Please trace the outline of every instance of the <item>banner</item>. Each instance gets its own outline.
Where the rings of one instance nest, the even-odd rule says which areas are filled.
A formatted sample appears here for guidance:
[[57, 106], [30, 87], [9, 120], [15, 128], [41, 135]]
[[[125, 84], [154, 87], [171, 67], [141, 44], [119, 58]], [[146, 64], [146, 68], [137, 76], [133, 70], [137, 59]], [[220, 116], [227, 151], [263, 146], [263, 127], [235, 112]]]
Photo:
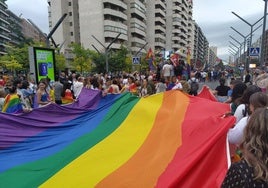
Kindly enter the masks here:
[[232, 117], [222, 118], [221, 116], [230, 109], [228, 105], [197, 97], [186, 95], [179, 91], [174, 90], [157, 94], [144, 98], [136, 97], [129, 93], [119, 94], [112, 94], [102, 97], [101, 92], [84, 88], [76, 102], [63, 106], [52, 104], [36, 109], [29, 113], [18, 115], [0, 113], [0, 187], [16, 188], [21, 187], [81, 187], [126, 187], [130, 188], [145, 187], [185, 187], [189, 188], [204, 187], [219, 187], [224, 177], [228, 167], [228, 159], [226, 142], [227, 132], [236, 120]]

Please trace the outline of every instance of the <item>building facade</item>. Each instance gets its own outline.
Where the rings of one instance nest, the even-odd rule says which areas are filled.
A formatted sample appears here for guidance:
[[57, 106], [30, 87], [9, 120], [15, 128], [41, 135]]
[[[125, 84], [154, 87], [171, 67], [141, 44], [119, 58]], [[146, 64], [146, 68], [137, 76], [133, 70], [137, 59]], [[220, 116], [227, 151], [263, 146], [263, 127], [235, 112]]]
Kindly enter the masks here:
[[6, 54], [5, 45], [6, 47], [7, 43], [11, 40], [9, 34], [10, 32], [9, 27], [10, 23], [8, 22], [8, 18], [9, 16], [7, 12], [8, 7], [5, 2], [5, 0], [0, 0], [0, 55], [2, 55]]
[[192, 63], [197, 67], [200, 68], [204, 66], [204, 65], [208, 63], [209, 59], [209, 44], [207, 39], [202, 31], [202, 29], [197, 25], [199, 24], [195, 23], [194, 36], [194, 51], [192, 59]]
[[65, 41], [61, 52], [68, 53], [69, 45], [74, 42], [79, 43], [87, 49], [97, 50], [101, 52], [105, 51], [107, 47], [114, 49], [119, 49], [123, 44], [131, 51], [133, 55], [139, 52], [145, 53], [150, 47], [155, 53], [165, 50], [180, 52], [182, 57], [186, 57], [188, 47], [193, 53], [194, 31], [194, 25], [192, 19], [192, 0], [156, 0], [152, 1], [146, 0], [107, 0], [98, 1], [90, 0], [62, 0], [54, 1], [48, 0], [49, 8], [49, 21], [50, 31], [55, 26], [57, 22], [64, 13], [68, 13], [68, 15], [55, 32], [53, 38], [57, 41], [61, 42]]
[[21, 15], [18, 16], [8, 9], [8, 7], [4, 0], [0, 0], [0, 55], [4, 55], [8, 52], [6, 52], [6, 48], [9, 44], [10, 45], [18, 46], [28, 38], [34, 40], [34, 41], [45, 42], [46, 35], [30, 20], [27, 20], [23, 18], [21, 18]]

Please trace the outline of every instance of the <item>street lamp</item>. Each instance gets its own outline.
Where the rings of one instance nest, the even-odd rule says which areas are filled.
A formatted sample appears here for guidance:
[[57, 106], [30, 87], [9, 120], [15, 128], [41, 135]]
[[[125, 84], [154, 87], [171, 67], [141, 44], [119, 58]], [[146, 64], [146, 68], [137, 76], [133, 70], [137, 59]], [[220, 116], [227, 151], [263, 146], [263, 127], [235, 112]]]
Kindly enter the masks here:
[[230, 47], [234, 46], [232, 47], [235, 47], [238, 51], [239, 54], [240, 49], [241, 48], [237, 46], [231, 41], [228, 42], [232, 45], [232, 46], [228, 46]]
[[227, 49], [230, 51], [228, 52], [232, 52], [235, 56], [236, 55], [239, 53], [237, 51], [232, 48]]
[[66, 17], [67, 15], [67, 13], [64, 13], [62, 17], [60, 18], [56, 24], [52, 29], [48, 35], [47, 34], [46, 41], [46, 45], [49, 49], [50, 46], [49, 39], [53, 37], [52, 36], [56, 30]]
[[[232, 11], [231, 13], [238, 17], [240, 19], [248, 25], [250, 26], [250, 37], [249, 46], [250, 48], [252, 44], [252, 40], [253, 28], [254, 26], [264, 18], [262, 17], [253, 24], [251, 24], [247, 21], [234, 12]], [[249, 64], [247, 61], [246, 66], [245, 68], [248, 69], [249, 68]]]
[[233, 59], [234, 57], [234, 62], [235, 62], [237, 58], [237, 60], [236, 64], [238, 65], [239, 64], [238, 59], [238, 52], [237, 52], [231, 48], [229, 48], [228, 51], [230, 53], [234, 56]]
[[[228, 49], [228, 52], [232, 54], [233, 56], [234, 62], [235, 62], [237, 58], [236, 59], [237, 53], [236, 51], [235, 53], [233, 49]], [[237, 63], [238, 65], [238, 62]]]
[[93, 35], [92, 36], [100, 45], [104, 47], [105, 51], [105, 55], [106, 69], [106, 71], [107, 75], [109, 70], [108, 63], [108, 52], [110, 51], [110, 47], [118, 38], [121, 34], [122, 33], [118, 33], [118, 35], [111, 41], [107, 47], [103, 44]]
[[263, 23], [262, 39], [261, 48], [261, 55], [260, 62], [262, 68], [264, 65], [264, 54], [265, 38], [266, 23], [267, 9], [267, 0], [264, 0], [265, 2], [264, 10]]
[[249, 36], [252, 35], [253, 31], [254, 32], [262, 26], [262, 24], [260, 25], [253, 30], [252, 33], [250, 33], [247, 35], [246, 36], [242, 34], [237, 30], [231, 26], [230, 28], [240, 35], [244, 40], [244, 59], [245, 67], [247, 67], [248, 63], [248, 61], [246, 51], [246, 41]]
[[229, 36], [229, 37], [239, 44], [240, 47], [239, 50], [240, 48], [239, 53], [239, 58], [241, 62], [242, 60], [241, 52], [242, 50], [242, 44], [244, 43], [241, 43], [233, 37], [230, 35]]

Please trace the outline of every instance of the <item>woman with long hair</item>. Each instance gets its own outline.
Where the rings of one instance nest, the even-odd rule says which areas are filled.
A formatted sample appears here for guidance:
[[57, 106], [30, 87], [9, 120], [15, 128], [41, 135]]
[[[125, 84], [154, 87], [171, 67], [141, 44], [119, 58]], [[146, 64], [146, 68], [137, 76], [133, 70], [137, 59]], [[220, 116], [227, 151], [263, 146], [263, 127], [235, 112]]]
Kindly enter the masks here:
[[35, 107], [41, 107], [48, 104], [52, 102], [49, 95], [48, 91], [46, 90], [48, 86], [46, 81], [41, 80], [38, 85], [38, 88], [36, 94], [36, 103]]
[[242, 143], [240, 145], [241, 150], [243, 154], [242, 160], [231, 165], [221, 186], [223, 188], [241, 187], [245, 188], [262, 187], [268, 187], [268, 125], [268, 107], [263, 107], [255, 110], [251, 116], [247, 125], [245, 129]]
[[253, 94], [252, 94], [249, 99], [248, 101], [249, 101], [248, 115], [244, 117], [239, 121], [235, 124], [235, 126], [228, 131], [228, 141], [232, 144], [238, 145], [242, 142], [243, 134], [245, 128], [250, 118], [252, 113], [258, 108], [268, 106], [268, 97], [265, 93], [261, 92], [257, 92]]

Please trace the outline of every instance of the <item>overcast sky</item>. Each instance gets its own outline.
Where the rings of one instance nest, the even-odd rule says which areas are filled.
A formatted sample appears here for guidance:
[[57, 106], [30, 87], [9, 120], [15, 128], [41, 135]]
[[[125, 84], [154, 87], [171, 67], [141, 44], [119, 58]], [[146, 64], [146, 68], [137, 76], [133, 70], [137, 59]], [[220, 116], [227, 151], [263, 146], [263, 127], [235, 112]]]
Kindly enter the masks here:
[[[235, 15], [231, 13], [232, 11], [244, 19], [252, 25], [254, 25], [253, 30], [262, 24], [263, 20], [256, 24], [255, 24], [259, 19], [263, 17], [264, 13], [264, 0], [193, 0], [193, 19], [198, 23], [209, 42], [210, 46], [218, 46], [218, 56], [224, 60], [228, 60], [229, 55], [228, 51], [230, 45], [229, 41], [232, 41], [236, 45], [240, 45], [228, 36], [231, 35], [241, 43], [245, 40], [238, 34], [230, 28], [231, 26], [241, 33], [242, 35], [246, 36], [250, 34], [250, 29], [251, 27], [244, 22]], [[253, 43], [262, 33], [262, 26], [253, 33]]]
[[[242, 43], [244, 39], [238, 34], [230, 28], [232, 26], [242, 34], [245, 36], [250, 33], [250, 26], [245, 23], [237, 17], [230, 12], [233, 11], [247, 21], [252, 25], [258, 20], [263, 17], [264, 13], [264, 0], [193, 0], [193, 19], [198, 23], [209, 42], [210, 46], [218, 46], [218, 56], [223, 59], [227, 60], [229, 55], [228, 51], [229, 47], [229, 41], [233, 40], [228, 36], [231, 35], [235, 38]], [[47, 33], [49, 32], [48, 25], [48, 21], [47, 0], [7, 0], [8, 8], [17, 15], [21, 15], [24, 19], [31, 19], [43, 32]], [[261, 27], [254, 33], [253, 40], [259, 37], [262, 33], [262, 27]], [[260, 21], [259, 23], [254, 25], [253, 28], [257, 27], [264, 22]]]

